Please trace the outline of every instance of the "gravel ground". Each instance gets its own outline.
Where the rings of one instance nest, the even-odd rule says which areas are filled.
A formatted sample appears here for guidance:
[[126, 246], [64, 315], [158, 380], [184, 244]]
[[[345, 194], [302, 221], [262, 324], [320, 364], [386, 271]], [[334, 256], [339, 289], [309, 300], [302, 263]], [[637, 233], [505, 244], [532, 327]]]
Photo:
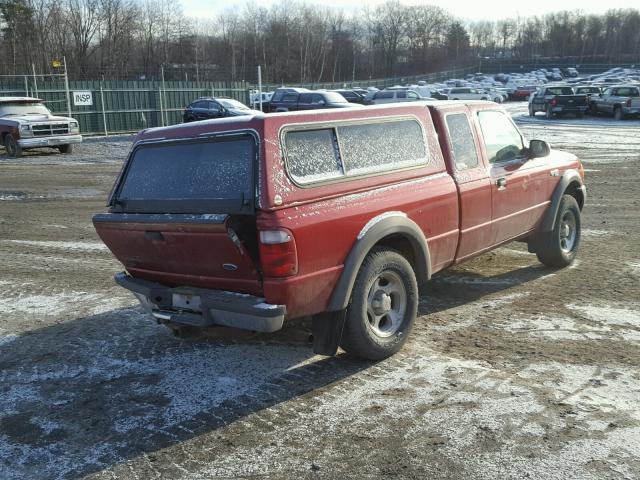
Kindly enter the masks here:
[[519, 244], [509, 245], [438, 275], [421, 294], [420, 315], [413, 336], [400, 354], [379, 363], [358, 362], [341, 355], [331, 359], [313, 355], [306, 341], [310, 326], [303, 321], [291, 322], [278, 334], [228, 338], [199, 337], [179, 340], [149, 319], [111, 279], [120, 266], [98, 240], [89, 219], [100, 210], [130, 145], [131, 137], [87, 140], [70, 156], [40, 152], [13, 161], [0, 154], [0, 479], [99, 479], [304, 478], [341, 479], [345, 478], [568, 479], [640, 479], [640, 177], [640, 121], [529, 119], [522, 104], [508, 104], [508, 108], [527, 136], [548, 139], [555, 147], [574, 152], [585, 161], [589, 193], [580, 255], [572, 267], [557, 272], [544, 268]]

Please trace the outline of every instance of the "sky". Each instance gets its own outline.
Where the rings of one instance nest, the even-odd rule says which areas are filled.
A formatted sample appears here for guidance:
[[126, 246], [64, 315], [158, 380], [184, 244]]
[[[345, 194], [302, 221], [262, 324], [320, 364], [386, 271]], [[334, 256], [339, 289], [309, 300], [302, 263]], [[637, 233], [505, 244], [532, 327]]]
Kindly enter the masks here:
[[[608, 0], [604, 1], [584, 0], [512, 0], [490, 1], [452, 0], [433, 0], [421, 2], [414, 0], [399, 0], [404, 4], [410, 5], [425, 4], [440, 6], [455, 16], [465, 20], [493, 20], [540, 15], [561, 10], [581, 10], [586, 13], [602, 13], [609, 9], [618, 8], [640, 8], [638, 2], [630, 0]], [[184, 13], [188, 16], [199, 18], [215, 18], [221, 13], [230, 8], [241, 9], [248, 3], [268, 7], [281, 1], [279, 0], [181, 0]], [[373, 8], [386, 0], [306, 0], [306, 3], [323, 5], [335, 8], [341, 8], [347, 12], [352, 12], [367, 5]]]

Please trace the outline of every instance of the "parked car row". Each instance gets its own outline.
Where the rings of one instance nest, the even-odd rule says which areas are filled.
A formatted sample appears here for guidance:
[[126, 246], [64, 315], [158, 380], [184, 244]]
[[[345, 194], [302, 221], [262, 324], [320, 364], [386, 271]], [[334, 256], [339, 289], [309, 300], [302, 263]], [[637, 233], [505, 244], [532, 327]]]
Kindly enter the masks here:
[[[606, 113], [621, 118], [637, 114], [636, 98], [633, 94], [640, 85], [640, 72], [631, 69], [617, 68], [589, 77], [580, 77], [576, 67], [541, 69], [529, 72], [489, 75], [479, 72], [467, 75], [465, 79], [455, 78], [436, 83], [419, 82], [415, 84], [397, 85], [380, 90], [376, 87], [360, 88], [345, 88], [333, 90], [311, 90], [304, 88], [282, 87], [270, 92], [252, 91], [250, 95], [251, 109], [232, 99], [210, 97], [198, 99], [185, 109], [183, 117], [184, 122], [213, 118], [250, 114], [254, 109], [266, 112], [278, 112], [335, 108], [357, 108], [363, 105], [375, 105], [426, 100], [482, 100], [501, 103], [507, 100], [529, 102], [529, 114], [533, 116], [541, 111], [549, 118], [571, 113], [577, 115]], [[610, 87], [615, 90], [606, 91]]]
[[612, 115], [617, 121], [628, 117], [640, 115], [640, 85], [626, 84], [603, 87], [593, 85], [572, 87], [568, 85], [557, 85], [541, 87], [529, 98], [528, 114], [533, 117], [538, 112], [545, 112], [545, 117], [549, 119], [569, 113], [581, 117], [587, 113], [594, 115], [603, 114]]

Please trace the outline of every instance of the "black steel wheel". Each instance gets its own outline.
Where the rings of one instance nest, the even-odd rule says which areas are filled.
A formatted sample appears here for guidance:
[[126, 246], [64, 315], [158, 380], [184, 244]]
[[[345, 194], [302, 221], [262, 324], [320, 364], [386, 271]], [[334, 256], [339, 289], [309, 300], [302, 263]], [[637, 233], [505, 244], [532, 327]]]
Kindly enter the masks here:
[[562, 268], [571, 264], [574, 260], [576, 256], [581, 237], [581, 214], [579, 206], [575, 198], [570, 195], [564, 195], [561, 200], [558, 210], [553, 230], [539, 235], [537, 241], [536, 254], [541, 263], [554, 268]]
[[355, 280], [350, 303], [347, 310], [346, 321], [341, 343], [342, 348], [350, 354], [370, 360], [378, 360], [386, 358], [400, 350], [411, 331], [417, 314], [418, 300], [418, 287], [414, 271], [406, 258], [396, 251], [386, 248], [375, 248], [366, 257]]

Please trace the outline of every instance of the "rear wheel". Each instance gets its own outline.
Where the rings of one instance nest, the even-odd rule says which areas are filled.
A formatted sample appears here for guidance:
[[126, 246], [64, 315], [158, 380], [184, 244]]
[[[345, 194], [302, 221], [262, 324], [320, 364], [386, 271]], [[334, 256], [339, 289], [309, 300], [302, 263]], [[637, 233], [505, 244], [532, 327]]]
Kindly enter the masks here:
[[552, 231], [541, 234], [537, 240], [536, 250], [536, 254], [541, 263], [551, 267], [560, 268], [565, 267], [571, 264], [575, 258], [581, 237], [581, 213], [576, 199], [570, 195], [564, 195], [560, 203], [554, 227]]
[[614, 112], [614, 119], [617, 120], [623, 120], [624, 118], [624, 116], [621, 108], [619, 107], [615, 107]]
[[23, 152], [22, 148], [11, 134], [7, 134], [4, 139], [4, 145], [8, 156], [13, 158], [17, 158], [21, 156]]
[[554, 114], [551, 106], [549, 105], [547, 105], [545, 111], [545, 115], [547, 119], [553, 119], [555, 115]]
[[61, 154], [71, 154], [73, 151], [73, 145], [69, 144], [65, 144], [67, 145], [62, 145], [58, 146], [58, 149]]
[[529, 103], [528, 110], [530, 118], [535, 116], [535, 111], [533, 110], [533, 106], [530, 104]]
[[418, 289], [415, 274], [409, 262], [395, 250], [383, 248], [375, 248], [366, 257], [359, 271], [354, 284], [351, 300], [347, 310], [346, 321], [341, 343], [342, 348], [349, 353], [370, 360], [380, 360], [386, 358], [400, 350], [412, 329], [417, 314], [418, 300]]

